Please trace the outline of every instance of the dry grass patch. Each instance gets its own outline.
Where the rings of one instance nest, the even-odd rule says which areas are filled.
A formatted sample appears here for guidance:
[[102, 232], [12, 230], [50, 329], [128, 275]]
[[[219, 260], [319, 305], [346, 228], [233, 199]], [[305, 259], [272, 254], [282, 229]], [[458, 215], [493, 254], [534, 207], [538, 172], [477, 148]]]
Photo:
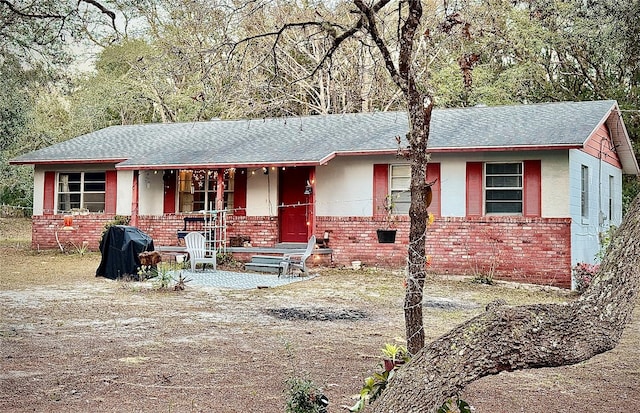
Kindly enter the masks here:
[[[36, 253], [28, 249], [30, 233], [26, 227], [22, 235], [3, 236], [0, 245], [4, 269], [0, 276], [0, 411], [43, 411], [236, 412], [271, 413], [285, 410], [284, 381], [294, 375], [307, 376], [322, 387], [330, 402], [329, 412], [338, 413], [341, 405], [352, 405], [365, 377], [378, 367], [381, 346], [403, 336], [404, 273], [380, 269], [350, 270], [322, 269], [314, 279], [276, 288], [241, 291], [188, 287], [182, 292], [157, 292], [147, 284], [114, 281], [95, 277], [100, 254], [62, 254], [58, 251]], [[538, 412], [561, 411], [606, 412], [604, 401], [624, 400], [627, 410], [640, 410], [638, 355], [640, 328], [636, 321], [625, 334], [620, 347], [587, 363], [567, 368], [524, 372], [484, 379], [470, 386], [463, 395], [479, 412]], [[479, 285], [458, 277], [434, 277], [426, 283], [425, 296], [434, 300], [448, 300], [452, 307], [425, 306], [425, 324], [428, 336], [434, 338], [483, 310], [486, 304], [500, 297], [512, 305], [542, 302], [563, 302], [574, 298], [565, 291], [500, 283], [494, 286]]]

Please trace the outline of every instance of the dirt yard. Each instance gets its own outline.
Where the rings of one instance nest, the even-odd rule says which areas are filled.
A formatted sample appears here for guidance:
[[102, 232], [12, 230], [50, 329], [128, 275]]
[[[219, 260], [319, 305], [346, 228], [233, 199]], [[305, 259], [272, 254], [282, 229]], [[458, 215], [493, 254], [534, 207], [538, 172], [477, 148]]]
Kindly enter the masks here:
[[[381, 346], [403, 336], [403, 273], [366, 268], [356, 271], [344, 269], [321, 269], [317, 278], [281, 287], [240, 291], [188, 287], [182, 292], [154, 290], [149, 284], [108, 280], [94, 277], [100, 258], [98, 253], [64, 255], [58, 251], [38, 252], [29, 250], [29, 221], [0, 220], [0, 412], [236, 412], [265, 413], [284, 412], [284, 381], [293, 376], [309, 378], [322, 387], [330, 402], [329, 413], [345, 412], [344, 405], [352, 405], [365, 377], [378, 368]], [[502, 374], [475, 382], [460, 395], [478, 412], [505, 413], [593, 412], [640, 411], [640, 324], [637, 310], [633, 322], [627, 329], [618, 348], [577, 366]], [[504, 284], [489, 286], [470, 283], [468, 279], [435, 277], [426, 284], [425, 321], [428, 338], [433, 339], [481, 311], [486, 303], [502, 297], [511, 305], [541, 302], [561, 302], [575, 298], [565, 291]]]

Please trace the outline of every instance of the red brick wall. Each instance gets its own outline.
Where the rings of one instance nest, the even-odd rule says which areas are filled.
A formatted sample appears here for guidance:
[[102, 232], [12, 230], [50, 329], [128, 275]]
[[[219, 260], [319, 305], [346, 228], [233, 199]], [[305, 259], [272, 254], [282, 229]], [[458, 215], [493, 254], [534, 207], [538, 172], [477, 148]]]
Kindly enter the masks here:
[[[227, 239], [238, 236], [250, 236], [253, 247], [270, 247], [275, 245], [278, 241], [278, 220], [274, 217], [263, 217], [227, 216]], [[177, 231], [183, 229], [183, 219], [185, 215], [181, 214], [170, 214], [162, 216], [139, 216], [138, 227], [143, 231], [152, 237], [156, 246], [166, 246], [177, 245]]]
[[[570, 232], [571, 220], [567, 218], [481, 217], [466, 218], [445, 217], [437, 219], [427, 232], [427, 254], [432, 257], [430, 269], [437, 273], [466, 274], [488, 273], [494, 265], [497, 278], [523, 282], [570, 287], [571, 281], [571, 257]], [[408, 217], [397, 224], [398, 230], [395, 244], [378, 244], [375, 230], [381, 226], [381, 222], [366, 218], [317, 217], [317, 235], [330, 230], [329, 246], [334, 250], [333, 259], [336, 264], [349, 265], [351, 260], [360, 260], [366, 265], [405, 265], [408, 242]]]
[[83, 243], [86, 242], [89, 249], [95, 251], [99, 249], [99, 243], [105, 224], [113, 220], [113, 215], [97, 214], [90, 214], [86, 215], [79, 215], [73, 216], [73, 229], [63, 229], [64, 215], [41, 215], [32, 217], [32, 248], [37, 250], [40, 249], [54, 249], [58, 248], [58, 243], [56, 240], [56, 232], [58, 237], [58, 241], [64, 246], [69, 243], [72, 243], [78, 247], [82, 247]]
[[252, 247], [271, 247], [278, 243], [279, 236], [278, 233], [278, 221], [277, 217], [273, 217], [263, 216], [259, 217], [251, 216], [227, 216], [227, 233], [228, 237], [248, 236], [251, 240]]
[[[429, 227], [427, 235], [427, 253], [432, 256], [431, 270], [438, 273], [465, 274], [486, 273], [495, 265], [497, 278], [509, 280], [570, 287], [571, 270], [570, 218], [478, 217], [442, 217]], [[401, 217], [397, 225], [398, 232], [395, 244], [381, 244], [377, 242], [376, 229], [382, 227], [382, 218], [358, 217], [316, 217], [316, 236], [321, 237], [326, 230], [330, 233], [329, 246], [333, 251], [332, 259], [335, 264], [349, 266], [352, 260], [359, 260], [370, 266], [405, 266], [409, 226], [408, 217]], [[33, 216], [32, 248], [49, 249], [58, 247], [55, 238], [55, 230], [57, 225], [59, 238], [63, 244], [70, 241], [80, 246], [86, 240], [90, 249], [97, 250], [100, 237], [106, 223], [113, 220], [113, 216], [91, 214], [84, 216], [74, 216], [74, 231], [61, 231], [63, 216]], [[273, 217], [244, 217], [228, 216], [227, 237], [248, 236], [253, 247], [270, 247], [278, 242], [278, 219]], [[182, 214], [162, 216], [143, 216], [139, 218], [139, 228], [153, 238], [155, 246], [177, 245], [176, 231], [183, 227]]]
[[[101, 236], [105, 225], [114, 219], [114, 215], [97, 214], [77, 215], [73, 217], [73, 230], [62, 230], [64, 215], [46, 215], [32, 216], [32, 249], [53, 249], [58, 248], [55, 236], [57, 231], [59, 240], [62, 244], [72, 242], [77, 245], [82, 245], [83, 241], [87, 241], [90, 249], [94, 251], [98, 249]], [[241, 217], [229, 216], [227, 220], [227, 237], [246, 235], [251, 238], [254, 247], [269, 247], [275, 245], [278, 239], [277, 224], [277, 218], [269, 217]], [[153, 238], [155, 246], [166, 246], [177, 245], [177, 231], [183, 229], [183, 214], [168, 214], [163, 216], [139, 216], [138, 221], [138, 228]]]

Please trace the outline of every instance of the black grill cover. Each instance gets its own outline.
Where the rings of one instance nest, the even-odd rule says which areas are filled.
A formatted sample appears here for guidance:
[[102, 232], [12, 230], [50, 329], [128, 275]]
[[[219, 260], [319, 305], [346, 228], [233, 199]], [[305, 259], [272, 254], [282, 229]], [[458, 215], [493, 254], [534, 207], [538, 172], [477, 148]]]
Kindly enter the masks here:
[[100, 264], [96, 272], [96, 276], [101, 276], [112, 279], [116, 279], [128, 275], [137, 278], [138, 268], [141, 266], [138, 254], [145, 251], [153, 251], [154, 247], [152, 238], [136, 227], [118, 225], [109, 227], [104, 235], [100, 243], [100, 249], [102, 256]]

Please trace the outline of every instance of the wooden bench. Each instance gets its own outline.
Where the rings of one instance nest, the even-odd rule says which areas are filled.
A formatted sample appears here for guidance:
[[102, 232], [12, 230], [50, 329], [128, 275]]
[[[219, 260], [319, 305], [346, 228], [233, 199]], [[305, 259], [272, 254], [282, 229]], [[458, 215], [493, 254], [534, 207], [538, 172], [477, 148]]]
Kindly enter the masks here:
[[205, 220], [203, 216], [191, 216], [183, 218], [183, 226], [182, 230], [177, 230], [178, 245], [184, 245], [184, 239], [186, 235], [190, 232], [198, 232], [204, 235], [204, 228]]

